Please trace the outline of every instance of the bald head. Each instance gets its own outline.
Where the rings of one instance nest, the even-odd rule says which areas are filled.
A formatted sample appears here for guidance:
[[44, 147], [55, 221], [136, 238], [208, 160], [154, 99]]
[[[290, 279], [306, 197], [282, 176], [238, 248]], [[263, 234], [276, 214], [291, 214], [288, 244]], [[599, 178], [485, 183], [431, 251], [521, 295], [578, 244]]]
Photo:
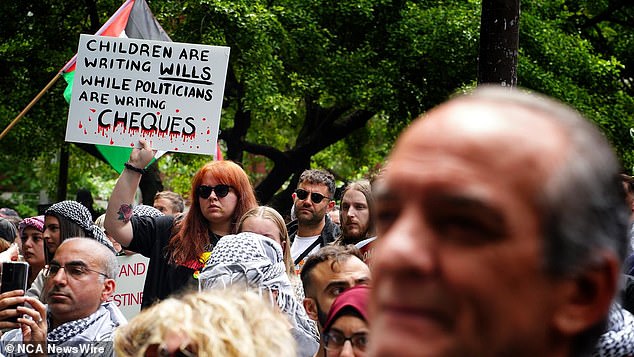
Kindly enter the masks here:
[[70, 248], [83, 252], [92, 256], [99, 265], [103, 268], [103, 272], [111, 279], [115, 279], [117, 275], [117, 260], [115, 255], [111, 249], [94, 239], [83, 237], [75, 237], [64, 240], [59, 246], [67, 246]]
[[[562, 128], [547, 116], [539, 115], [533, 110], [514, 102], [496, 102], [492, 99], [480, 99], [473, 97], [464, 97], [447, 103], [433, 110], [412, 125], [400, 138], [391, 156], [386, 176], [388, 180], [399, 181], [421, 171], [421, 167], [434, 168], [424, 173], [433, 176], [439, 169], [446, 170], [446, 177], [460, 175], [465, 180], [471, 180], [472, 176], [493, 175], [499, 177], [508, 178], [508, 185], [529, 184], [535, 188], [566, 158], [568, 141]], [[465, 170], [465, 161], [474, 165], [470, 170]], [[534, 197], [534, 192], [525, 192], [527, 198]]]
[[116, 258], [110, 249], [93, 239], [87, 238], [72, 238], [64, 241], [57, 249], [54, 256], [49, 265], [48, 274], [44, 287], [50, 314], [51, 327], [55, 328], [64, 323], [88, 317], [100, 308], [101, 304], [105, 302], [111, 297], [115, 290]]
[[609, 144], [596, 128], [572, 109], [548, 98], [502, 89], [479, 89], [470, 95], [452, 99], [418, 119], [399, 137], [377, 191], [377, 242], [373, 258], [373, 330], [383, 337], [373, 346], [372, 355], [497, 356], [550, 356], [557, 350], [566, 352], [560, 355], [577, 355], [597, 339], [587, 331], [598, 331], [613, 298], [618, 281], [619, 265], [627, 245], [627, 212], [618, 176], [619, 166]]

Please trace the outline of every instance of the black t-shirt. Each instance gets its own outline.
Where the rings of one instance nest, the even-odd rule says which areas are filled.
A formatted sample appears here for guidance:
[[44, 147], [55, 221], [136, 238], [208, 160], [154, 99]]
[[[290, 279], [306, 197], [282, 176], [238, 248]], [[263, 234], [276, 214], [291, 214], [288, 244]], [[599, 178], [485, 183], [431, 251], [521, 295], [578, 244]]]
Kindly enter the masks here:
[[164, 299], [174, 293], [198, 289], [198, 282], [193, 276], [195, 270], [187, 267], [168, 263], [168, 253], [166, 248], [172, 235], [172, 230], [174, 223], [174, 217], [170, 216], [149, 217], [133, 215], [131, 219], [133, 230], [133, 239], [127, 248], [150, 259], [147, 270], [142, 301], [142, 309], [148, 307], [158, 300]]

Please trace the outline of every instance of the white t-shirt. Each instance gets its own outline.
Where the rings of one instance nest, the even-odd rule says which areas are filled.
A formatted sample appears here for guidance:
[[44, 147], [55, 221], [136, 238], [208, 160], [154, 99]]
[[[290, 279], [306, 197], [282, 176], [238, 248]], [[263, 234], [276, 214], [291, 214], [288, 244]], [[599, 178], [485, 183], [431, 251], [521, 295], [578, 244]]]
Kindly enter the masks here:
[[[291, 256], [294, 262], [297, 257], [298, 257], [312, 244], [319, 238], [319, 235], [308, 237], [304, 237], [296, 236], [291, 246]], [[320, 247], [319, 243], [298, 263], [295, 267], [296, 274], [300, 275], [299, 274], [304, 263], [307, 257], [312, 254], [316, 252]]]

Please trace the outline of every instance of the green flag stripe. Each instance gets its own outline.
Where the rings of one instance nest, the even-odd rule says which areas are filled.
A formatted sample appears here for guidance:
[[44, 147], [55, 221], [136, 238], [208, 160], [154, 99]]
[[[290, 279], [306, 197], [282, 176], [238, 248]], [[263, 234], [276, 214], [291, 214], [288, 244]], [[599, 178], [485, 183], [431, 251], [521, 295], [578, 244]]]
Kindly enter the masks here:
[[72, 72], [64, 72], [63, 71], [62, 76], [67, 83], [67, 85], [64, 91], [63, 95], [68, 104], [69, 102], [70, 104], [72, 92], [73, 82], [75, 71], [70, 71]]

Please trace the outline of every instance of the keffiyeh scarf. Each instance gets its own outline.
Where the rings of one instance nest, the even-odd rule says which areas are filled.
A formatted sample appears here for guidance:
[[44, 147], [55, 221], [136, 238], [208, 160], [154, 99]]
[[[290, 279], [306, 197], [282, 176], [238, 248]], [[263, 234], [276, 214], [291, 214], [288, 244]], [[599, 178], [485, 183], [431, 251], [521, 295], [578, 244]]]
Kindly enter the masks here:
[[308, 317], [302, 305], [296, 301], [292, 285], [286, 273], [281, 248], [278, 243], [266, 237], [251, 232], [244, 232], [236, 235], [229, 235], [220, 239], [212, 251], [211, 256], [201, 273], [199, 279], [200, 290], [219, 288], [223, 289], [232, 286], [241, 286], [259, 290], [277, 291], [276, 305], [288, 316], [294, 328], [292, 332], [297, 342], [298, 350], [307, 347], [315, 353], [319, 343], [318, 333]]
[[[103, 315], [109, 313], [104, 309], [98, 309], [97, 311], [85, 318], [67, 322], [55, 328], [47, 334], [47, 340], [56, 344], [61, 344], [72, 339], [73, 338], [86, 330], [99, 319]], [[50, 320], [48, 320], [48, 324], [50, 327]]]
[[44, 230], [44, 217], [45, 216], [41, 215], [40, 216], [30, 217], [26, 218], [19, 223], [18, 228], [20, 236], [23, 233], [24, 229], [28, 227], [32, 227], [39, 231], [39, 232], [43, 232]]
[[45, 211], [45, 215], [53, 215], [67, 219], [73, 222], [82, 228], [87, 235], [91, 238], [93, 238], [110, 249], [113, 253], [117, 254], [112, 244], [105, 235], [101, 228], [94, 224], [89, 210], [79, 202], [70, 200], [60, 202], [56, 203], [51, 206]]
[[594, 357], [617, 357], [634, 355], [634, 316], [618, 304], [614, 303], [610, 308], [607, 329], [600, 337], [593, 354]]
[[134, 214], [138, 216], [143, 216], [156, 217], [165, 215], [160, 211], [152, 206], [146, 205], [138, 205], [133, 207], [133, 214]]

